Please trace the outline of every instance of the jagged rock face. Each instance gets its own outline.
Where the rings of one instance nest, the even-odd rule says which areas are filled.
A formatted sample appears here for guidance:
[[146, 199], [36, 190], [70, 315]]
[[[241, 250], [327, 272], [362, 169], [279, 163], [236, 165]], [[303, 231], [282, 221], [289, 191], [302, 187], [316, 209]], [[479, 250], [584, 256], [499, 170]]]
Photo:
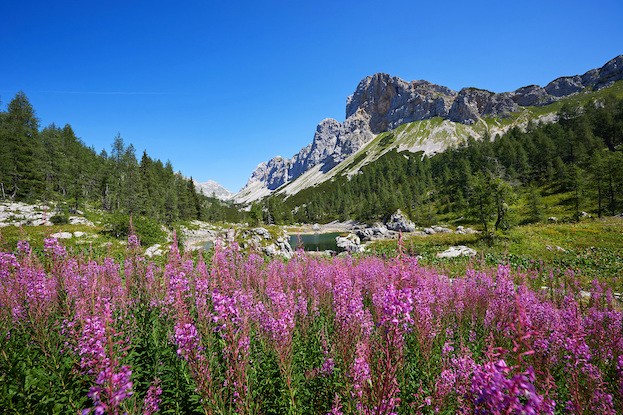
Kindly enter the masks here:
[[285, 159], [281, 157], [272, 158], [268, 163], [260, 163], [252, 174], [249, 183], [258, 182], [264, 183], [269, 190], [275, 190], [284, 184], [297, 178], [310, 169], [318, 165], [322, 165], [322, 170], [327, 171], [345, 159], [374, 137], [368, 126], [366, 117], [358, 113], [341, 123], [334, 119], [325, 119], [317, 127], [312, 144], [305, 147], [291, 159]]
[[344, 132], [343, 125], [334, 119], [325, 119], [318, 125], [311, 145], [303, 149], [294, 157], [290, 174], [290, 178], [296, 178], [309, 169], [330, 159], [336, 153], [340, 152], [338, 145], [338, 139]]
[[606, 63], [605, 65], [598, 69], [591, 69], [581, 76], [578, 75], [558, 78], [547, 85], [544, 89], [551, 95], [557, 97], [564, 97], [580, 91], [586, 88], [597, 90], [608, 86], [614, 82], [623, 79], [623, 54]]
[[449, 111], [448, 118], [452, 121], [469, 124], [471, 124], [475, 122], [484, 115], [501, 116], [506, 116], [512, 112], [518, 110], [518, 105], [511, 99], [512, 95], [509, 93], [497, 94], [489, 91], [473, 88], [464, 88], [459, 93]]
[[360, 110], [366, 113], [370, 117], [369, 124], [370, 130], [375, 134], [395, 128], [404, 123], [430, 118], [437, 116], [446, 117], [456, 92], [448, 88], [430, 83], [426, 81], [415, 81], [408, 83], [399, 78], [380, 73], [366, 78], [359, 83], [354, 94], [348, 98], [346, 109], [347, 118], [351, 116]]
[[272, 190], [276, 189], [282, 185], [290, 179], [288, 173], [291, 166], [291, 160], [280, 157], [275, 157], [268, 162], [266, 166], [266, 177], [264, 181], [267, 185], [268, 189]]
[[537, 85], [531, 85], [529, 86], [523, 87], [516, 90], [512, 95], [511, 99], [516, 103], [521, 106], [531, 106], [546, 105], [553, 102], [555, 99], [554, 97], [550, 96], [544, 88]]
[[358, 150], [366, 143], [371, 140], [374, 136], [369, 126], [368, 115], [360, 111], [346, 119], [346, 120], [343, 124], [343, 132], [338, 138], [337, 143], [337, 147], [340, 151], [332, 156], [334, 164], [338, 164], [339, 163]]
[[601, 68], [597, 70], [599, 74], [594, 77], [588, 78], [584, 81], [584, 76], [586, 76], [593, 71], [587, 72], [583, 77], [583, 83], [590, 85], [595, 89], [599, 89], [608, 86], [612, 83], [623, 79], [623, 55], [620, 55], [607, 63]]
[[560, 97], [567, 96], [580, 91], [584, 88], [581, 77], [576, 75], [572, 77], [561, 77], [549, 83], [545, 88], [546, 92], [551, 95], [556, 97]]
[[291, 160], [285, 159], [282, 157], [278, 156], [266, 162], [260, 163], [253, 172], [246, 186], [259, 182], [265, 185], [269, 190], [274, 190], [283, 184], [288, 181], [288, 171], [291, 164]]

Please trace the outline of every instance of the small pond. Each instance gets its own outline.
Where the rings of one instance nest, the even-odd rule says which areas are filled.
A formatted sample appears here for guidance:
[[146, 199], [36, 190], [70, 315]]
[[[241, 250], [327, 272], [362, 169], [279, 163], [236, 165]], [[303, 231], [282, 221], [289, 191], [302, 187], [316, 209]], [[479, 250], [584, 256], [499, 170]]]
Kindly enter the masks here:
[[341, 234], [338, 231], [333, 233], [321, 233], [303, 234], [289, 235], [289, 242], [293, 249], [297, 249], [301, 244], [305, 251], [322, 251], [329, 250], [336, 251], [338, 250], [335, 238]]

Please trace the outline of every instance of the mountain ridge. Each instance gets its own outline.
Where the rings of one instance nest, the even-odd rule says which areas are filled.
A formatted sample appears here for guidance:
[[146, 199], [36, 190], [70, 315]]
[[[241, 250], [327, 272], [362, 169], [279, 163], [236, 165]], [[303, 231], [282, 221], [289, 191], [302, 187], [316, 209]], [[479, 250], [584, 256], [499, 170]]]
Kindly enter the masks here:
[[467, 126], [475, 124], [487, 117], [508, 118], [525, 107], [544, 106], [587, 89], [598, 90], [608, 86], [623, 78], [623, 55], [619, 55], [599, 68], [590, 70], [582, 75], [564, 76], [555, 79], [543, 87], [536, 85], [528, 85], [511, 92], [496, 93], [473, 87], [463, 88], [457, 92], [447, 87], [420, 80], [408, 82], [389, 74], [379, 73], [367, 77], [360, 81], [352, 95], [346, 99], [346, 120], [342, 122], [329, 118], [322, 120], [318, 125], [311, 144], [303, 148], [290, 159], [277, 157], [257, 165], [245, 187], [232, 198], [237, 202], [248, 203], [266, 196], [291, 183], [314, 168], [319, 172], [326, 173], [355, 153], [378, 135], [408, 123], [439, 118]]
[[212, 180], [208, 180], [204, 182], [200, 182], [193, 180], [196, 188], [199, 192], [206, 196], [210, 197], [214, 196], [218, 199], [225, 201], [231, 200], [234, 195], [234, 193], [228, 190], [216, 181]]

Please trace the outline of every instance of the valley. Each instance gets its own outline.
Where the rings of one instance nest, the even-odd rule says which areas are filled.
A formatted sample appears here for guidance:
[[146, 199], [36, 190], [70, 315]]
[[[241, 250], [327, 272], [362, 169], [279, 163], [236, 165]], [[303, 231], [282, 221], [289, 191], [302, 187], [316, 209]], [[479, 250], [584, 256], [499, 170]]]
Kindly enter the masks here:
[[312, 142], [290, 158], [276, 157], [259, 165], [241, 191], [232, 193], [213, 180], [197, 181], [145, 151], [141, 155], [117, 133], [110, 150], [98, 152], [78, 137], [70, 125], [42, 127], [26, 94], [20, 91], [0, 114], [0, 407], [2, 413], [99, 414], [468, 414], [622, 414], [623, 410], [623, 61], [623, 54], [582, 75], [560, 77], [543, 87], [532, 85], [501, 94], [471, 87], [456, 91], [424, 81], [407, 82], [384, 73], [365, 77], [347, 100], [345, 120], [325, 119], [318, 124]]

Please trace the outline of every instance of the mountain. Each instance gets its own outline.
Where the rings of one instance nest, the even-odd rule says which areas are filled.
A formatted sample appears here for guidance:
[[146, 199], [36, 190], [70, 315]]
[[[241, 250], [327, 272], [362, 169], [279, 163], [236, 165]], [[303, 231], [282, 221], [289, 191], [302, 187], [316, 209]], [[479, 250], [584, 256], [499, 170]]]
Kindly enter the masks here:
[[213, 196], [219, 199], [224, 201], [232, 199], [234, 194], [228, 190], [218, 183], [212, 180], [209, 180], [205, 182], [194, 182], [196, 187], [197, 191], [209, 197]]
[[[354, 93], [347, 100], [345, 121], [341, 123], [334, 119], [324, 119], [318, 125], [311, 144], [302, 149], [290, 159], [278, 156], [257, 166], [246, 185], [234, 198], [237, 202], [248, 203], [275, 192], [292, 194], [328, 179], [345, 170], [344, 165], [364, 164], [379, 156], [378, 151], [382, 152], [393, 148], [430, 153], [442, 151], [450, 145], [462, 141], [470, 136], [480, 138], [486, 133], [493, 137], [516, 126], [523, 127], [530, 120], [553, 121], [556, 109], [540, 111], [563, 99], [584, 92], [600, 90], [623, 78], [623, 55], [619, 55], [600, 68], [591, 70], [582, 75], [559, 77], [545, 86], [529, 85], [511, 92], [497, 93], [471, 87], [457, 91], [422, 80], [409, 82], [396, 77], [381, 73], [366, 77], [358, 85]], [[387, 133], [396, 130], [389, 139]]]

